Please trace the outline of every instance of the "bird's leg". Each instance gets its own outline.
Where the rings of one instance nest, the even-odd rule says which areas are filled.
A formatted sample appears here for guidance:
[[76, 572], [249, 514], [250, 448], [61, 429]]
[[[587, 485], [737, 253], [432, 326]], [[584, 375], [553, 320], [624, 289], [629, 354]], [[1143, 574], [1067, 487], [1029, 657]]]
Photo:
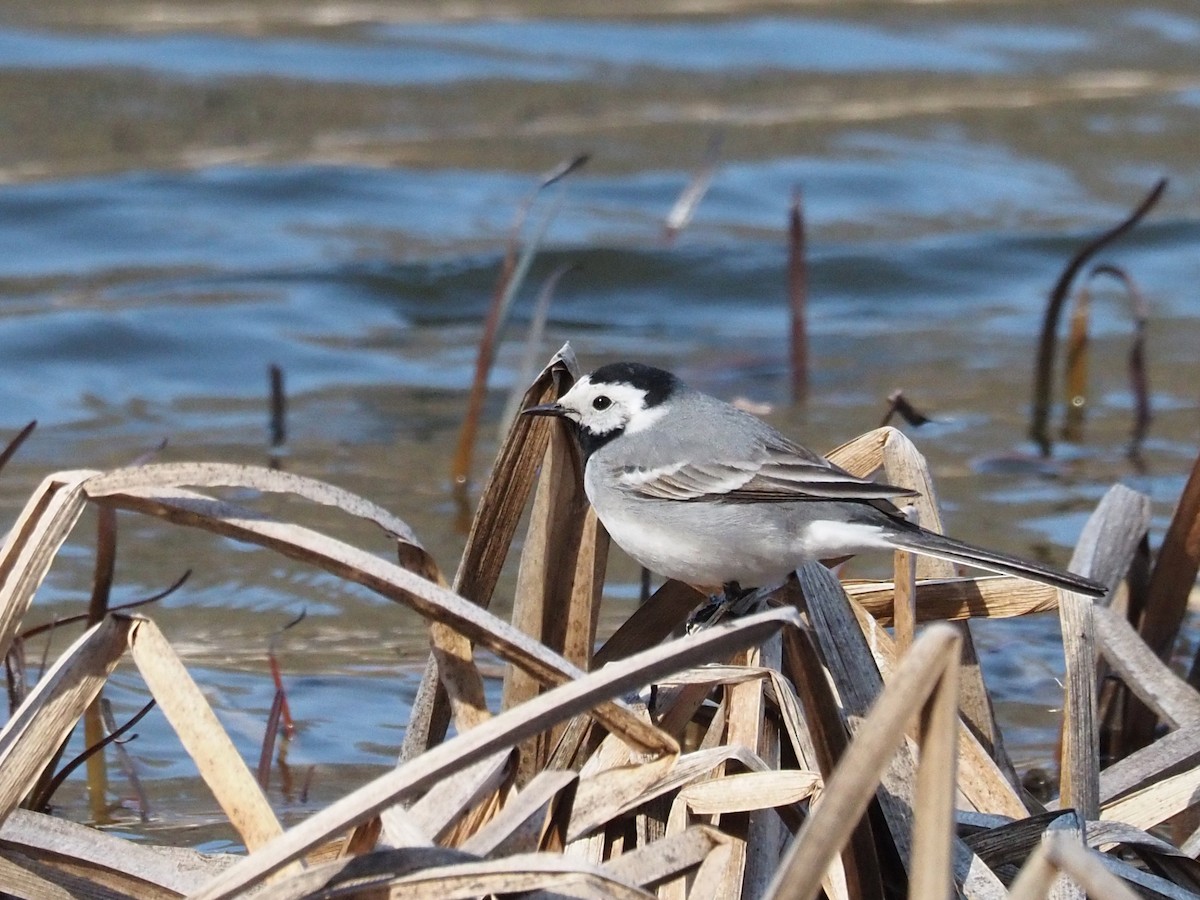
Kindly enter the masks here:
[[748, 591], [743, 589], [737, 581], [730, 581], [723, 584], [723, 592], [726, 603], [731, 604], [735, 603], [743, 598], [754, 589]]
[[685, 629], [688, 634], [716, 624], [725, 618], [744, 614], [753, 603], [758, 592], [756, 588], [743, 589], [737, 581], [729, 581], [722, 586], [722, 593], [718, 595], [710, 595], [706, 603], [693, 612], [688, 618]]

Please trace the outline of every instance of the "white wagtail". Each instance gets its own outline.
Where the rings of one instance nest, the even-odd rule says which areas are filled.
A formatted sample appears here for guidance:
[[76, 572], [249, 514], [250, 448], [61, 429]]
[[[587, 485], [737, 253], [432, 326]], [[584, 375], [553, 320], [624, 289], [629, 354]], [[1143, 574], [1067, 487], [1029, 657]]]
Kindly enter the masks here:
[[764, 587], [780, 584], [795, 568], [811, 560], [843, 557], [868, 550], [899, 549], [1028, 579], [1094, 597], [1102, 596], [1106, 589], [1097, 582], [1035, 563], [963, 543], [911, 524], [889, 498], [912, 496], [917, 492], [856, 477], [786, 437], [755, 416], [691, 388], [667, 371], [636, 363], [614, 363], [583, 377], [557, 402], [528, 408], [526, 414], [560, 416], [571, 423], [585, 460], [585, 493], [614, 541], [637, 562], [660, 575], [699, 586]]

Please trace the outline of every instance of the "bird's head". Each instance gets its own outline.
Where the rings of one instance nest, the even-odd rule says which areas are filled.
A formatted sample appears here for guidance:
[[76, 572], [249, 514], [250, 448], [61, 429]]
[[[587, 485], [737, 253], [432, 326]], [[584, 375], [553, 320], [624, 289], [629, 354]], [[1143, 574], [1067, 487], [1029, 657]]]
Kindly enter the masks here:
[[625, 362], [606, 365], [579, 379], [557, 402], [528, 408], [523, 413], [531, 415], [550, 415], [563, 417], [574, 425], [585, 458], [622, 434], [633, 434], [648, 428], [666, 414], [666, 403], [679, 384], [675, 376], [666, 371], [641, 364]]

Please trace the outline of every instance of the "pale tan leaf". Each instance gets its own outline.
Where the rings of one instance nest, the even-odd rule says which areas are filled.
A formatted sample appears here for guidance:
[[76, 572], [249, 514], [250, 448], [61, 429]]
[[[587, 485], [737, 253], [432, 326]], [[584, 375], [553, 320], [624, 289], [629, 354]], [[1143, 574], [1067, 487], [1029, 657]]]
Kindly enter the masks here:
[[483, 857], [515, 852], [532, 852], [537, 849], [550, 805], [559, 794], [574, 786], [579, 776], [574, 771], [548, 770], [537, 774], [525, 788], [516, 793], [495, 817], [460, 846], [462, 850]]
[[[1006, 618], [1056, 610], [1058, 606], [1058, 590], [1049, 586], [1009, 576], [986, 576], [929, 581], [919, 581], [916, 585], [915, 606], [916, 622], [965, 620], [971, 618]], [[892, 609], [894, 586], [891, 582], [850, 582], [844, 584], [845, 592], [862, 605], [885, 626], [894, 624]]]
[[[47, 872], [91, 873], [96, 882], [113, 886], [117, 890], [140, 897], [165, 896], [175, 897], [191, 893], [206, 879], [215, 876], [237, 859], [232, 855], [200, 853], [186, 848], [163, 847], [126, 840], [100, 830], [75, 823], [59, 817], [16, 808], [0, 828], [0, 841], [6, 852], [15, 850], [27, 858], [41, 862]], [[61, 862], [65, 869], [56, 869]]]
[[0, 654], [6, 654], [37, 588], [44, 578], [58, 550], [78, 519], [85, 504], [81, 484], [97, 473], [93, 470], [61, 471], [46, 477], [30, 498], [6, 536], [0, 551]]
[[729, 842], [729, 838], [717, 829], [702, 825], [691, 827], [678, 834], [629, 851], [603, 864], [602, 869], [625, 883], [651, 888], [699, 866], [713, 851]]
[[131, 654], [152, 694], [220, 806], [249, 849], [253, 851], [282, 834], [282, 829], [256, 780], [178, 656], [154, 623], [145, 618], [134, 621], [127, 637]]
[[464, 814], [488, 795], [496, 792], [504, 781], [509, 770], [512, 751], [502, 751], [465, 768], [440, 783], [436, 789], [428, 792], [409, 807], [408, 813], [424, 834], [428, 834], [435, 842], [439, 842]]
[[74, 727], [76, 722], [101, 689], [123, 653], [130, 620], [124, 617], [108, 616], [77, 639], [46, 672], [0, 732], [0, 822], [4, 821], [33, 787], [38, 776]]
[[680, 796], [694, 815], [710, 815], [773, 808], [797, 803], [812, 796], [822, 783], [820, 775], [816, 772], [797, 770], [773, 770], [730, 775], [714, 780], [689, 785], [680, 790]]
[[[380, 506], [358, 495], [325, 482], [281, 470], [255, 466], [208, 462], [181, 462], [149, 464], [110, 471], [90, 478], [83, 487], [87, 495], [94, 498], [125, 493], [150, 493], [159, 488], [180, 487], [227, 487], [249, 489], [261, 492], [291, 494], [321, 505], [337, 508], [351, 516], [374, 523], [390, 537], [411, 547], [422, 554], [429, 556], [407, 523]], [[436, 569], [431, 557], [426, 564]]]
[[1160, 778], [1149, 785], [1103, 804], [1099, 818], [1121, 822], [1146, 830], [1160, 824], [1176, 814], [1194, 805], [1200, 792], [1200, 767], [1194, 767], [1181, 772]]
[[646, 765], [627, 769], [613, 769], [581, 781], [573, 809], [568, 838], [574, 840], [643, 804], [698, 779], [727, 762], [735, 762], [746, 771], [765, 771], [768, 767], [754, 752], [737, 745], [723, 745], [709, 750], [701, 750], [682, 756], [663, 771], [651, 771]]

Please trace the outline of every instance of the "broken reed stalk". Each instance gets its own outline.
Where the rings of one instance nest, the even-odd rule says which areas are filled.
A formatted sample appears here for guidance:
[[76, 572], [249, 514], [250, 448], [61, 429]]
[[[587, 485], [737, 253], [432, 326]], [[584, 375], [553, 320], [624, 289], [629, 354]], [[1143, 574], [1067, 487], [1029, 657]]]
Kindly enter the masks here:
[[887, 398], [887, 409], [879, 425], [880, 428], [890, 425], [893, 418], [899, 415], [904, 422], [913, 427], [919, 427], [929, 423], [931, 419], [918, 410], [910, 403], [901, 390], [894, 390]]
[[535, 378], [540, 362], [545, 356], [542, 347], [550, 309], [559, 281], [566, 275], [579, 270], [578, 262], [560, 264], [544, 281], [536, 299], [518, 370], [518, 375], [508, 398], [498, 431], [498, 443], [502, 442], [512, 422], [519, 413], [521, 402], [526, 388]]
[[270, 445], [273, 449], [283, 445], [287, 440], [286, 411], [287, 404], [284, 383], [284, 374], [282, 368], [277, 364], [271, 363], [268, 370], [269, 374], [269, 423]]
[[793, 400], [799, 402], [806, 399], [809, 385], [809, 369], [807, 323], [808, 277], [807, 255], [802, 193], [798, 187], [794, 192], [789, 212], [787, 271], [787, 291], [790, 315], [790, 374]]
[[[90, 628], [102, 621], [108, 610], [115, 569], [117, 546], [117, 526], [116, 511], [112, 509], [98, 510], [96, 552], [92, 591], [86, 623]], [[92, 816], [95, 821], [107, 820], [107, 761], [103, 752], [87, 755], [87, 771], [88, 793]], [[105, 732], [99, 696], [89, 706], [84, 717], [84, 747], [104, 747]]]
[[1057, 344], [1057, 329], [1062, 310], [1076, 276], [1089, 259], [1106, 246], [1130, 230], [1148, 213], [1161, 197], [1167, 185], [1167, 179], [1162, 178], [1125, 219], [1084, 245], [1068, 262], [1049, 294], [1035, 357], [1035, 373], [1030, 431], [1030, 438], [1037, 444], [1042, 455], [1049, 457], [1052, 446], [1048, 426], [1051, 405], [1053, 374]]
[[274, 752], [275, 742], [280, 729], [281, 715], [285, 695], [281, 689], [277, 689], [273, 697], [272, 705], [268, 714], [256, 772], [256, 779], [260, 788], [265, 792], [269, 789], [271, 762]]
[[1091, 303], [1089, 286], [1084, 282], [1076, 293], [1070, 320], [1066, 355], [1065, 388], [1066, 410], [1061, 434], [1064, 440], [1076, 442], [1082, 440], [1088, 387], [1089, 325]]
[[147, 712], [157, 703], [153, 699], [126, 724], [118, 727], [112, 711], [111, 702], [105, 698], [101, 698], [100, 702], [102, 717], [107, 732], [112, 740], [112, 745], [118, 764], [125, 776], [137, 800], [139, 819], [143, 822], [148, 822], [150, 814], [150, 806], [134, 762], [124, 745], [126, 741], [118, 739], [135, 724]]
[[528, 267], [561, 203], [561, 195], [546, 213], [525, 246], [520, 247], [520, 236], [529, 213], [540, 192], [560, 181], [584, 165], [590, 157], [587, 153], [566, 161], [544, 176], [536, 188], [527, 195], [518, 207], [509, 235], [508, 242], [481, 335], [465, 414], [451, 468], [451, 477], [454, 485], [466, 485], [469, 480], [475, 444], [486, 394], [487, 383], [497, 350], [500, 332]]
[[1134, 402], [1134, 418], [1128, 454], [1133, 460], [1138, 457], [1152, 417], [1145, 353], [1146, 332], [1149, 313], [1149, 308], [1144, 296], [1126, 270], [1122, 267], [1110, 264], [1101, 264], [1094, 267], [1089, 274], [1089, 278], [1105, 275], [1117, 279], [1124, 287], [1129, 301], [1134, 330], [1127, 363], [1131, 394]]
[[[82, 752], [62, 766], [45, 785], [39, 785], [28, 804], [30, 809], [39, 810], [47, 809], [53, 796], [70, 775], [81, 765], [97, 757], [103, 758], [102, 751], [110, 745], [119, 746], [123, 743], [122, 738], [156, 705], [156, 701], [152, 699], [121, 727], [115, 727], [94, 744], [88, 744]], [[103, 708], [106, 703], [105, 699], [99, 697], [91, 705], [99, 705]], [[107, 808], [104, 815], [96, 817], [96, 821], [108, 821]], [[131, 740], [138, 735], [131, 735], [127, 740]], [[91, 786], [89, 775], [89, 791]]]
[[37, 426], [37, 420], [32, 420], [23, 427], [6, 445], [3, 450], [0, 450], [0, 470], [2, 470]]
[[723, 135], [718, 133], [709, 140], [701, 165], [694, 171], [669, 212], [664, 223], [663, 239], [666, 244], [671, 244], [682, 230], [690, 223], [700, 203], [710, 187], [715, 175], [723, 141]]

